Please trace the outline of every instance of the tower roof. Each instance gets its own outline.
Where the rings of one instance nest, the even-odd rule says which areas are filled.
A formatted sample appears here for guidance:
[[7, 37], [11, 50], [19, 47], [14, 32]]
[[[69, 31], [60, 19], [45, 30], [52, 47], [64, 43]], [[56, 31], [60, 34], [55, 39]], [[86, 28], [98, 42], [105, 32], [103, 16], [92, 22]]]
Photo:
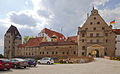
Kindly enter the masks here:
[[21, 36], [18, 30], [15, 26], [11, 25], [9, 29], [8, 29], [6, 33], [11, 33], [13, 35], [18, 36], [16, 35]]

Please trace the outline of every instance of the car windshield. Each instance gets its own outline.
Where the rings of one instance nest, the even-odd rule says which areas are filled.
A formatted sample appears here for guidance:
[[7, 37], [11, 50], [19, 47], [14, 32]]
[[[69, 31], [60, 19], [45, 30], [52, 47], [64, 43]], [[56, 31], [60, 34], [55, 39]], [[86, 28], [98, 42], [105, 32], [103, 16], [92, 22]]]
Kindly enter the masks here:
[[51, 58], [42, 58], [42, 60], [49, 60]]
[[11, 59], [12, 62], [19, 61], [25, 61], [22, 59]]

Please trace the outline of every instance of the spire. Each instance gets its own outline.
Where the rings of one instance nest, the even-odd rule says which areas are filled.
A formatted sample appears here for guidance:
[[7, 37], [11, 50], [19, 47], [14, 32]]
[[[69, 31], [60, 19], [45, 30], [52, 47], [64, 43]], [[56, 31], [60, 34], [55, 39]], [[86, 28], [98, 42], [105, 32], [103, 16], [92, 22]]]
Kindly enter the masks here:
[[94, 4], [93, 6], [93, 11], [94, 9]]

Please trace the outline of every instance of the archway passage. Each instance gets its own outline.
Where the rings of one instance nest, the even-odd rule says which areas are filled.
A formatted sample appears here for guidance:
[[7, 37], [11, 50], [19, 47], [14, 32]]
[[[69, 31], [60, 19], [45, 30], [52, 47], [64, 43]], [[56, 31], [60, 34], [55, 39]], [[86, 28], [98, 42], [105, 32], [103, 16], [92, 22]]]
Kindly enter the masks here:
[[96, 57], [99, 57], [99, 51], [96, 49], [95, 48], [96, 53]]

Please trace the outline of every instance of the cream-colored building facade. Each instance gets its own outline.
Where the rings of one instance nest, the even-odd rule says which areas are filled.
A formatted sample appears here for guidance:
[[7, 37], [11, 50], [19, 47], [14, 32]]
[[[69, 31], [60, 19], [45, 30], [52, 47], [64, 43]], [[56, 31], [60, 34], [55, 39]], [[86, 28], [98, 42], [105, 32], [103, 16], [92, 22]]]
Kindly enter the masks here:
[[78, 27], [78, 56], [85, 56], [92, 55], [94, 51], [96, 52], [96, 56], [98, 57], [109, 56], [115, 56], [115, 39], [116, 35], [112, 30], [112, 26], [107, 24], [99, 14], [97, 9], [94, 9], [94, 6], [91, 12], [91, 13], [90, 17], [87, 13], [87, 19], [85, 23], [84, 23], [82, 27]]

